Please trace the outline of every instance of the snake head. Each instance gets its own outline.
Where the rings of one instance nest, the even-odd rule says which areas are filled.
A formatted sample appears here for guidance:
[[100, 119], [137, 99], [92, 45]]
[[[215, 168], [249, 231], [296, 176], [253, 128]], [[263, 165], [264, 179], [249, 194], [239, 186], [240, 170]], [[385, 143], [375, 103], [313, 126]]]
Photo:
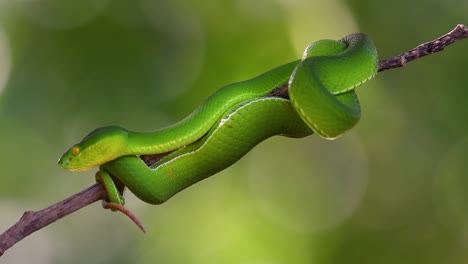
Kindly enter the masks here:
[[109, 126], [105, 127], [99, 128], [90, 133], [85, 137], [79, 143], [74, 145], [62, 155], [58, 162], [64, 169], [72, 171], [84, 171], [112, 160], [124, 155], [124, 152], [127, 147], [128, 131], [123, 128], [116, 126]]

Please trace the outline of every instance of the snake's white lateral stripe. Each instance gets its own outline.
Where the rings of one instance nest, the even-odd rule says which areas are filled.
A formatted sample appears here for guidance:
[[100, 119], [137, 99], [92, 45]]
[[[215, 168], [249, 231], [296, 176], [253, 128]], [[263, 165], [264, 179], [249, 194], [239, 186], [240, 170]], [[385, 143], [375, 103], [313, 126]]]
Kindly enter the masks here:
[[[251, 105], [252, 104], [262, 101], [274, 101], [276, 100], [287, 101], [289, 100], [277, 97], [265, 97], [263, 98], [255, 99], [241, 105], [234, 111], [233, 111], [223, 118], [221, 120], [212, 134], [215, 134], [218, 130], [222, 128], [224, 124], [228, 121], [240, 111], [245, 108]], [[170, 160], [153, 168], [154, 167], [150, 167], [151, 170], [155, 171], [164, 168], [165, 166], [169, 166], [172, 163], [184, 157], [197, 154], [197, 152], [201, 151], [206, 145], [210, 143], [213, 137], [209, 137], [211, 138], [206, 139], [204, 143], [198, 148], [192, 151], [185, 153]]]

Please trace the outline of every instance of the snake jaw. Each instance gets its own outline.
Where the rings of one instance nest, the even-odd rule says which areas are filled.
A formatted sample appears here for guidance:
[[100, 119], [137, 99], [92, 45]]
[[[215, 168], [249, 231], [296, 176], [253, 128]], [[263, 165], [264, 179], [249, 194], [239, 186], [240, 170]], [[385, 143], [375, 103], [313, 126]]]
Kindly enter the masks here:
[[96, 129], [90, 133], [79, 143], [74, 145], [64, 153], [58, 162], [61, 167], [67, 170], [76, 172], [85, 171], [115, 159], [126, 154], [128, 135], [128, 131], [122, 128], [115, 126], [109, 126]]
[[73, 154], [73, 149], [76, 147], [73, 147], [62, 155], [62, 156], [58, 161], [58, 163], [63, 169], [75, 172], [85, 171], [90, 169], [94, 167], [94, 165], [90, 166], [83, 166], [83, 164], [75, 162], [73, 162], [74, 158], [75, 158], [79, 159], [77, 155]]

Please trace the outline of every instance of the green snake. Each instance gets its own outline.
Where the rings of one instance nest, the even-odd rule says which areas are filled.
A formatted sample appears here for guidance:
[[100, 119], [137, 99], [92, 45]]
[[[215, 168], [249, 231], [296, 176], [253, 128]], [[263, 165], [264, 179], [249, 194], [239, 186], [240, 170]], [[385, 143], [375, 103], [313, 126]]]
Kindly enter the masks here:
[[[105, 208], [124, 211], [123, 188], [127, 188], [143, 201], [153, 204], [160, 204], [187, 187], [225, 169], [237, 161], [259, 143], [267, 138], [276, 135], [299, 138], [315, 133], [321, 137], [328, 139], [334, 139], [350, 129], [357, 123], [360, 117], [360, 106], [354, 89], [377, 74], [378, 56], [374, 44], [366, 34], [356, 33], [347, 36], [340, 40], [320, 40], [308, 45], [302, 59], [278, 67], [255, 78], [223, 87], [210, 96], [187, 117], [174, 125], [153, 132], [143, 133], [133, 132], [117, 126], [109, 126], [96, 129], [64, 153], [58, 162], [64, 169], [72, 171], [81, 171], [100, 166], [95, 179], [103, 184], [108, 194]], [[278, 90], [288, 88], [287, 96], [278, 96]]]

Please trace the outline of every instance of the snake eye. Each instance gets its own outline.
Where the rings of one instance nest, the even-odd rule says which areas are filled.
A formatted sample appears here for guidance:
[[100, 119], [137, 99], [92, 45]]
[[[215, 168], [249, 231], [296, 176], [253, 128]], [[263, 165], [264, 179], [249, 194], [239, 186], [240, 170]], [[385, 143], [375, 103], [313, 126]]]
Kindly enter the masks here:
[[76, 147], [73, 147], [71, 151], [74, 156], [75, 154], [75, 156], [79, 154], [80, 152], [80, 148], [75, 146]]

